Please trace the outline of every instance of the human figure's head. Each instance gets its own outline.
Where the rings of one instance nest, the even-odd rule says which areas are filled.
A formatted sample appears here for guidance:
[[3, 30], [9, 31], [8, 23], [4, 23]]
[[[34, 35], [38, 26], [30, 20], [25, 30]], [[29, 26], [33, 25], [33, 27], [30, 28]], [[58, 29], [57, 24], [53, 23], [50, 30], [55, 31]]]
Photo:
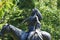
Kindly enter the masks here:
[[33, 8], [35, 9], [32, 9], [32, 13], [31, 16], [37, 15], [39, 20], [39, 22], [42, 18], [42, 15], [38, 9], [37, 8]]

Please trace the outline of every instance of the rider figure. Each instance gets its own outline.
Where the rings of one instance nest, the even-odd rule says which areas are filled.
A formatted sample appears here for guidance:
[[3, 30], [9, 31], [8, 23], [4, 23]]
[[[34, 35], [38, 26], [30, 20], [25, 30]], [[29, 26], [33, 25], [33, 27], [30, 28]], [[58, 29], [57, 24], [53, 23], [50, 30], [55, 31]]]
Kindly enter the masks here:
[[32, 15], [28, 18], [27, 22], [28, 20], [28, 25], [29, 27], [28, 26], [29, 32], [41, 27], [41, 25], [40, 21], [42, 20], [42, 16], [38, 9], [37, 10], [36, 8], [32, 10]]

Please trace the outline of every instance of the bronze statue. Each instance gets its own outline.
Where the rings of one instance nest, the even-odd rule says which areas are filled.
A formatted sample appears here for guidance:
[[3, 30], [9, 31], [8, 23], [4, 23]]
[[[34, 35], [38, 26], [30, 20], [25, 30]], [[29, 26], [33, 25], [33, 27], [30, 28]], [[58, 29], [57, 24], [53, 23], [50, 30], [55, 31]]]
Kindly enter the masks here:
[[40, 27], [41, 29], [41, 25], [40, 21], [42, 18], [42, 16], [38, 9], [36, 9], [36, 8], [32, 10], [32, 13], [30, 17], [26, 20], [24, 21], [28, 23], [28, 32], [26, 32], [20, 29], [8, 24], [4, 25], [1, 31], [2, 39], [3, 40], [4, 40], [4, 34], [10, 34], [13, 39], [16, 40], [51, 40], [51, 35], [47, 32], [41, 30]]

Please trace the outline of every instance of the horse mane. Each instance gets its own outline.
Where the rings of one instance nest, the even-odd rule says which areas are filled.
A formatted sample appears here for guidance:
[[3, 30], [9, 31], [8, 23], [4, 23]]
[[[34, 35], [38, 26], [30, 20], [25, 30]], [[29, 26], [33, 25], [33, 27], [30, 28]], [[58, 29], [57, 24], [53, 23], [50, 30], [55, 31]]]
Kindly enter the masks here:
[[29, 34], [28, 39], [29, 40], [43, 40], [42, 37], [41, 33], [39, 34], [38, 32], [34, 31], [33, 31]]

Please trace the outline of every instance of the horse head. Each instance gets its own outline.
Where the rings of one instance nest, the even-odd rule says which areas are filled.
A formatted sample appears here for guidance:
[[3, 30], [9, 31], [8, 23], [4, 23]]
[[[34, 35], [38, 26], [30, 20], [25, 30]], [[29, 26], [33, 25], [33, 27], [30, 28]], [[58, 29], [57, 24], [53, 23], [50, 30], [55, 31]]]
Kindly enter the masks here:
[[6, 24], [2, 27], [1, 34], [5, 34], [10, 32], [9, 25], [10, 24]]
[[4, 36], [5, 34], [9, 34], [14, 40], [20, 40], [24, 38], [23, 36], [25, 35], [26, 38], [26, 35], [27, 37], [26, 32], [22, 31], [21, 29], [17, 28], [16, 27], [12, 25], [7, 24], [5, 25], [4, 25], [1, 31], [2, 36], [2, 40], [4, 40]]

